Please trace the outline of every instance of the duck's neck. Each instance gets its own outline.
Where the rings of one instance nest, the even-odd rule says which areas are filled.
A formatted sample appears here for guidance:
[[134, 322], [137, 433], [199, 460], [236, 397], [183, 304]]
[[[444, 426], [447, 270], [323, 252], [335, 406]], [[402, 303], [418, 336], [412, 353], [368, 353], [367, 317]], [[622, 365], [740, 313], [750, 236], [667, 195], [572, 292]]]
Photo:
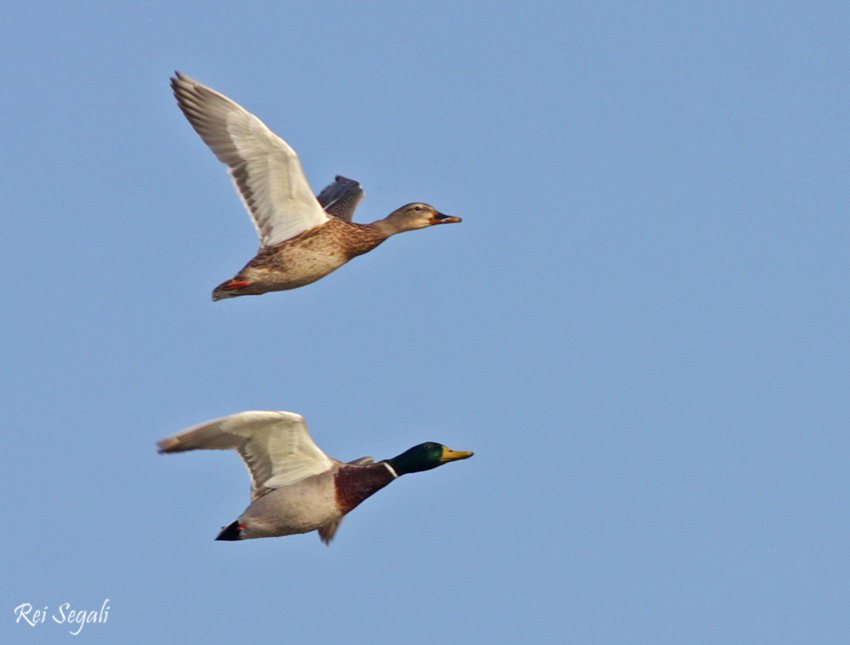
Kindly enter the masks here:
[[367, 225], [380, 239], [382, 241], [393, 235], [400, 233], [405, 229], [401, 226], [399, 221], [394, 219], [391, 216]]
[[365, 224], [349, 223], [333, 218], [329, 224], [336, 230], [336, 237], [342, 245], [349, 259], [370, 251], [379, 245], [389, 236], [381, 230], [376, 228], [374, 224]]
[[408, 453], [403, 453], [395, 457], [383, 460], [381, 463], [389, 467], [394, 475], [398, 477], [403, 475], [421, 471], [427, 469], [421, 467], [421, 463], [411, 459]]

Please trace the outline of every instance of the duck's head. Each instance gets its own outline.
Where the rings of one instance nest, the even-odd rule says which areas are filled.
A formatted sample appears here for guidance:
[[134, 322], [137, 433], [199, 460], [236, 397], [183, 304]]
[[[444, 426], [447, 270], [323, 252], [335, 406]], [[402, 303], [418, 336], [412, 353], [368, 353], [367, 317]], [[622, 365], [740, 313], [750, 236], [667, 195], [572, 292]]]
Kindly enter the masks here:
[[395, 232], [400, 232], [420, 229], [439, 224], [458, 223], [462, 221], [460, 217], [449, 216], [439, 212], [432, 206], [422, 203], [412, 203], [404, 206], [391, 213], [384, 221], [388, 223]]
[[410, 473], [423, 471], [432, 469], [447, 463], [471, 457], [474, 453], [470, 452], [454, 451], [436, 442], [426, 442], [413, 447], [396, 457], [386, 460], [387, 462], [399, 476]]

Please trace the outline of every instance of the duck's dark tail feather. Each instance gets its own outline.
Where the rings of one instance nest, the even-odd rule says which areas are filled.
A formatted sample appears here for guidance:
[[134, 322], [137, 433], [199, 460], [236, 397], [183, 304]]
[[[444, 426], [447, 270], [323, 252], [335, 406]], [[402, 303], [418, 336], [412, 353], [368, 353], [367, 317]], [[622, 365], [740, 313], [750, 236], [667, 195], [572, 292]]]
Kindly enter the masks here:
[[223, 528], [215, 540], [234, 541], [242, 539], [240, 533], [242, 526], [240, 526], [238, 520], [233, 522], [229, 525]]
[[260, 295], [262, 291], [245, 292], [244, 290], [252, 284], [247, 280], [241, 280], [234, 277], [216, 287], [212, 293], [212, 300], [217, 301], [223, 299], [232, 298], [244, 295]]

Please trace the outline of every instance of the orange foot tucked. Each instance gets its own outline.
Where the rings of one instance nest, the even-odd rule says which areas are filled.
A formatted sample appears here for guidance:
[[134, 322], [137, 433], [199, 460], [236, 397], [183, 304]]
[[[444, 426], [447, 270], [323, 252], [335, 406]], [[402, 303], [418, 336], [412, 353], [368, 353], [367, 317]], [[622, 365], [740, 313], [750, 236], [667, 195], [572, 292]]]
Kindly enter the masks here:
[[225, 290], [233, 290], [242, 288], [247, 287], [250, 283], [246, 280], [239, 281], [232, 281], [220, 287]]

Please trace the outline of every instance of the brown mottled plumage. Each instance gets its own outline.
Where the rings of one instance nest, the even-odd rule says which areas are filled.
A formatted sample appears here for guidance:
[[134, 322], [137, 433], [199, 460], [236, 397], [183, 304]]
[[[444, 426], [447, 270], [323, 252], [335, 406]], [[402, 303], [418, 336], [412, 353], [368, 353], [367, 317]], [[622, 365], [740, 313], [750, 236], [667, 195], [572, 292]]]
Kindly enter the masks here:
[[425, 203], [411, 203], [397, 210], [384, 219], [364, 225], [351, 223], [352, 213], [363, 197], [362, 187], [356, 181], [339, 177], [316, 198], [309, 186], [296, 153], [289, 145], [270, 130], [255, 116], [225, 96], [178, 72], [171, 84], [180, 108], [193, 127], [222, 163], [226, 164], [236, 189], [257, 230], [260, 241], [260, 252], [236, 276], [217, 287], [213, 293], [213, 300], [298, 288], [322, 278], [355, 257], [371, 250], [391, 235], [434, 225], [459, 222], [460, 218], [445, 215]]
[[[259, 295], [270, 291], [287, 290], [307, 285], [325, 276], [355, 257], [371, 250], [383, 242], [388, 236], [372, 225], [349, 223], [337, 218], [332, 218], [325, 224], [308, 230], [273, 247], [260, 249], [259, 253], [233, 278], [218, 286], [213, 292], [213, 300], [246, 295]], [[246, 286], [237, 286], [245, 282]]]

